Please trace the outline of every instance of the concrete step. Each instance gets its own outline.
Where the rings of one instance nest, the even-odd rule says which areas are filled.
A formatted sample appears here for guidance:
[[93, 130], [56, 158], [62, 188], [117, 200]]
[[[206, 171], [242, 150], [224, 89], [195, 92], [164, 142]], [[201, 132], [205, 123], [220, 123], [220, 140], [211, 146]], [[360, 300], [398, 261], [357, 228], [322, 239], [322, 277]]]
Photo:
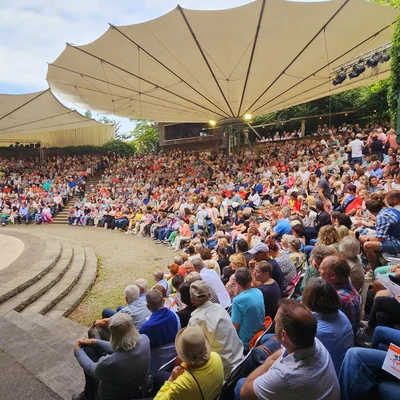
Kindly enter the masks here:
[[[63, 399], [70, 400], [74, 393], [79, 393], [84, 388], [84, 377], [81, 369], [73, 355], [73, 346], [77, 339], [83, 335], [78, 335], [77, 324], [70, 325], [70, 321], [64, 318], [60, 321], [39, 315], [34, 318], [27, 318], [13, 311], [0, 318], [0, 347], [10, 356]], [[80, 332], [86, 332], [85, 328], [81, 327]]]
[[73, 255], [72, 262], [70, 262], [69, 267], [59, 281], [38, 299], [25, 308], [17, 311], [21, 311], [21, 314], [25, 316], [38, 314], [46, 314], [51, 309], [69, 293], [78, 282], [84, 270], [85, 262], [85, 254], [82, 247], [74, 243], [69, 243], [73, 250]]
[[34, 234], [45, 241], [45, 248], [42, 257], [36, 263], [16, 274], [15, 278], [8, 281], [0, 286], [0, 304], [1, 304], [31, 286], [38, 281], [49, 272], [55, 266], [61, 255], [61, 249], [62, 251], [60, 240], [49, 235], [38, 233]]
[[61, 255], [54, 267], [38, 281], [0, 305], [0, 315], [3, 315], [12, 310], [20, 312], [33, 303], [43, 295], [46, 293], [60, 281], [69, 268], [73, 258], [73, 249], [70, 243], [66, 241], [62, 241], [62, 250]]
[[98, 272], [97, 263], [97, 257], [91, 248], [86, 247], [84, 248], [85, 254], [85, 263], [82, 275], [79, 280], [69, 293], [46, 314], [51, 317], [68, 316], [80, 303], [94, 284]]

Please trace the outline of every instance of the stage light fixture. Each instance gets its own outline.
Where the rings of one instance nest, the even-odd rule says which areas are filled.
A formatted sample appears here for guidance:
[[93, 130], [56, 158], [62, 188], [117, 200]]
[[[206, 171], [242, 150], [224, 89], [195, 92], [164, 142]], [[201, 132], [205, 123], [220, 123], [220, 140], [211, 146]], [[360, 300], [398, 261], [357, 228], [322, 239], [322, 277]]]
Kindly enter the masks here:
[[390, 60], [391, 57], [390, 54], [386, 53], [383, 53], [379, 58], [379, 62], [384, 63]]
[[350, 79], [356, 78], [357, 77], [361, 75], [366, 69], [366, 68], [364, 65], [360, 64], [355, 64], [353, 67], [353, 68], [352, 72], [348, 75]]
[[379, 62], [379, 56], [380, 55], [376, 54], [375, 55], [367, 59], [366, 63], [367, 67], [376, 67]]
[[41, 145], [39, 142], [35, 144], [35, 148], [37, 148], [37, 149], [41, 147]]
[[252, 119], [252, 115], [250, 114], [245, 114], [244, 117], [245, 120], [251, 120]]
[[12, 144], [9, 145], [10, 148], [14, 148], [14, 145]]
[[216, 121], [212, 120], [210, 120], [209, 123], [211, 126], [215, 126], [216, 125]]
[[336, 86], [342, 83], [346, 80], [347, 76], [347, 74], [343, 71], [342, 71], [338, 73], [336, 77], [332, 82], [333, 85]]

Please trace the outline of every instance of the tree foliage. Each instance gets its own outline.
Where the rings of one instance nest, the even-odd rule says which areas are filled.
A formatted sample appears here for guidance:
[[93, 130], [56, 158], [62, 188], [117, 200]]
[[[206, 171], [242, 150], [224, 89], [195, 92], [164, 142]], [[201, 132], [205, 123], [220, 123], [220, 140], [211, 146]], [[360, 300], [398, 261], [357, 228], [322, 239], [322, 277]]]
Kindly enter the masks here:
[[131, 156], [135, 154], [135, 150], [134, 146], [130, 143], [126, 143], [120, 140], [112, 140], [101, 146], [87, 146], [89, 145], [81, 146], [68, 146], [62, 148], [64, 154], [78, 155], [89, 154], [98, 154], [105, 155], [109, 153], [115, 153], [122, 157], [126, 157]]
[[145, 153], [157, 150], [159, 142], [159, 132], [158, 123], [155, 121], [141, 119], [143, 120], [133, 120], [137, 124], [132, 132], [131, 131], [132, 142], [135, 147], [137, 152], [141, 153]]
[[[326, 97], [278, 111], [256, 118], [255, 124], [265, 124], [282, 121], [287, 121], [293, 118], [297, 118], [341, 113], [345, 111], [356, 111], [349, 114], [345, 117], [343, 114], [339, 115], [332, 115], [329, 117], [323, 117], [323, 122], [337, 125], [344, 122], [351, 123], [367, 123], [388, 120], [390, 116], [388, 109], [387, 95], [389, 83], [387, 79], [370, 85], [354, 89], [331, 96]], [[291, 129], [299, 126], [298, 120], [291, 123], [285, 123], [281, 129]], [[315, 119], [307, 120], [307, 125], [316, 125], [322, 123], [317, 117]]]
[[[396, 124], [397, 112], [397, 99], [400, 94], [400, 18], [399, 18], [396, 25], [394, 34], [392, 42], [391, 55], [391, 74], [389, 82], [388, 92], [387, 97], [390, 113], [393, 124]], [[398, 124], [400, 121], [397, 121]]]

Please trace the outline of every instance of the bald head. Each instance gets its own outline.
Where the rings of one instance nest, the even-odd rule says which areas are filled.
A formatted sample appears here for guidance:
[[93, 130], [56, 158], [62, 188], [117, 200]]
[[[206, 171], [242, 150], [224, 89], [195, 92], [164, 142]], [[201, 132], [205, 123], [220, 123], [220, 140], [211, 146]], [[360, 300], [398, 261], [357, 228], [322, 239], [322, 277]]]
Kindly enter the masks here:
[[392, 207], [395, 207], [400, 204], [400, 190], [392, 190], [387, 193], [386, 198], [387, 203]]
[[324, 258], [319, 268], [319, 271], [322, 279], [324, 279], [334, 284], [342, 283], [348, 281], [350, 275], [351, 269], [348, 263], [344, 258], [337, 256], [329, 256]]

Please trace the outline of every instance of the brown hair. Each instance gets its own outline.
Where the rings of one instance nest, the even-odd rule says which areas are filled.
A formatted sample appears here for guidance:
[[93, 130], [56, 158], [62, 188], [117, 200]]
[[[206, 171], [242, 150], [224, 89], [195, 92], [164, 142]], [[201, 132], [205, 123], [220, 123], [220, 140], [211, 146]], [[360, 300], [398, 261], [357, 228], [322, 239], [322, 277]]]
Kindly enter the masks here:
[[307, 348], [313, 345], [317, 330], [317, 321], [315, 317], [303, 304], [299, 303], [292, 299], [282, 299], [279, 301], [280, 307], [278, 313], [279, 325], [282, 330], [285, 330], [291, 342], [298, 348]]
[[271, 276], [273, 269], [273, 267], [269, 262], [265, 261], [261, 261], [256, 264], [262, 273], [267, 273]]
[[202, 260], [208, 260], [212, 259], [212, 254], [210, 249], [208, 248], [202, 248], [200, 252], [200, 257], [201, 255]]
[[166, 298], [167, 297], [167, 293], [165, 288], [161, 285], [155, 285], [152, 290], [156, 290], [160, 292], [161, 293], [163, 298]]
[[334, 226], [330, 225], [326, 225], [322, 227], [321, 227], [318, 234], [318, 244], [330, 245], [338, 242], [339, 241], [339, 237], [337, 232]]
[[313, 278], [308, 281], [303, 292], [302, 299], [303, 304], [307, 307], [312, 311], [320, 313], [331, 313], [336, 312], [341, 309], [341, 302], [336, 290], [333, 285], [329, 282], [323, 279], [317, 279]]

